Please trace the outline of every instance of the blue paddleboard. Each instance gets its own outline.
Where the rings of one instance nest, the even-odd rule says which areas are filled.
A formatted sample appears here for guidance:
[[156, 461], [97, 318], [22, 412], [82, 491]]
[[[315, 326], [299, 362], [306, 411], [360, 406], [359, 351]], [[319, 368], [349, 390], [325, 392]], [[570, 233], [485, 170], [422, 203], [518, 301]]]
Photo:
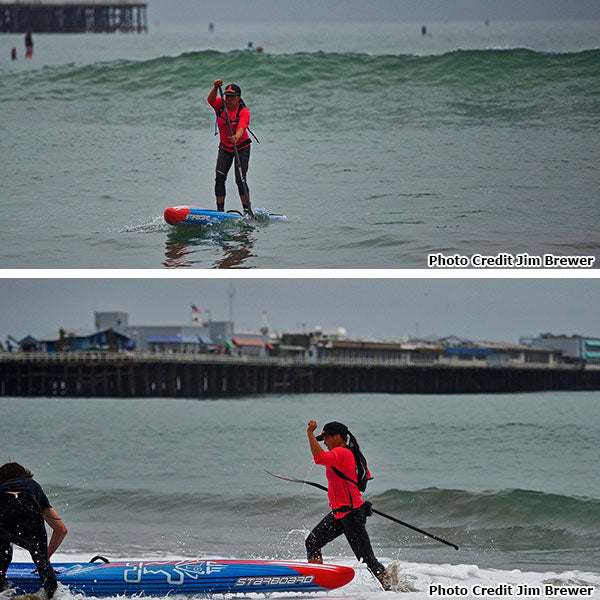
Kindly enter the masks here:
[[[326, 591], [340, 587], [350, 582], [354, 576], [354, 570], [348, 566], [324, 565], [287, 561], [202, 559], [198, 560], [109, 562], [105, 563], [54, 563], [53, 567], [57, 575], [58, 582], [68, 587], [71, 592], [92, 596], [142, 595], [149, 596], [165, 596], [171, 594], [215, 594], [282, 591], [303, 592]], [[38, 592], [42, 585], [33, 563], [16, 563], [11, 564], [7, 572], [7, 584], [21, 594]]]
[[[171, 225], [213, 225], [237, 219], [247, 218], [236, 212], [221, 212], [214, 210], [191, 206], [181, 206], [169, 207], [164, 212], [164, 218], [165, 222]], [[274, 220], [284, 220], [287, 218], [283, 215], [271, 214], [256, 214], [257, 219]]]

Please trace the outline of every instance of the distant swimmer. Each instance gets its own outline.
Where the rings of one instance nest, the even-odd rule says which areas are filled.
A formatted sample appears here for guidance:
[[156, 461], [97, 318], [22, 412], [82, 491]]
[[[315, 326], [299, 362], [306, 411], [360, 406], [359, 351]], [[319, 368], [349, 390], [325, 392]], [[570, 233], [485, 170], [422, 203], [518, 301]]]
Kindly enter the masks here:
[[25, 56], [27, 58], [31, 58], [33, 55], [33, 50], [34, 46], [32, 36], [32, 31], [28, 30], [25, 36], [25, 47], [26, 51]]
[[421, 29], [421, 34], [424, 38], [427, 34], [427, 28], [424, 24]]
[[209, 23], [209, 31], [212, 32], [214, 31], [214, 23], [210, 22], [212, 23]]
[[[4, 588], [6, 572], [12, 560], [12, 547], [13, 543], [27, 550], [31, 556], [48, 598], [52, 598], [57, 587], [56, 577], [49, 559], [61, 544], [67, 533], [67, 528], [50, 503], [46, 495], [39, 484], [33, 480], [33, 475], [29, 470], [17, 463], [5, 463], [0, 468], [0, 591]], [[45, 523], [54, 531], [48, 544]]]
[[[223, 84], [222, 79], [216, 79], [206, 100], [216, 112], [216, 124], [220, 138], [216, 167], [215, 191], [217, 210], [224, 211], [226, 188], [225, 184], [227, 176], [235, 157], [234, 144], [237, 149], [243, 178], [242, 180], [238, 169], [235, 170], [236, 183], [245, 215], [249, 212], [249, 193], [246, 181], [246, 175], [249, 164], [251, 140], [247, 132], [250, 122], [250, 112], [241, 98], [241, 88], [235, 84], [228, 85], [224, 92], [226, 109], [223, 105], [223, 101], [218, 95], [218, 90]], [[224, 111], [226, 110], [234, 133], [232, 138]]]
[[14, 47], [12, 47], [11, 52], [11, 60], [16, 60], [17, 58], [17, 49]]

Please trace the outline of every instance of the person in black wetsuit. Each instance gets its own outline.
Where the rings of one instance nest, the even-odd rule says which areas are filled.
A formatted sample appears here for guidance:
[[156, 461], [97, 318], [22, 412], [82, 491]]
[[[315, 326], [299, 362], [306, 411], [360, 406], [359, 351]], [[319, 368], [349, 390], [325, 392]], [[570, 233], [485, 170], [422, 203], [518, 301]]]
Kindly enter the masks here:
[[32, 34], [31, 30], [28, 30], [25, 36], [25, 47], [26, 49], [25, 58], [31, 58], [33, 55], [33, 50], [34, 46], [32, 38]]
[[[35, 565], [48, 598], [52, 598], [57, 587], [56, 578], [49, 559], [60, 545], [67, 533], [67, 529], [60, 517], [52, 507], [46, 495], [39, 484], [33, 480], [33, 474], [20, 464], [12, 462], [0, 466], [0, 591], [4, 588], [6, 573], [12, 559], [12, 547], [13, 543], [29, 551]], [[52, 528], [52, 536], [48, 544], [45, 522]]]

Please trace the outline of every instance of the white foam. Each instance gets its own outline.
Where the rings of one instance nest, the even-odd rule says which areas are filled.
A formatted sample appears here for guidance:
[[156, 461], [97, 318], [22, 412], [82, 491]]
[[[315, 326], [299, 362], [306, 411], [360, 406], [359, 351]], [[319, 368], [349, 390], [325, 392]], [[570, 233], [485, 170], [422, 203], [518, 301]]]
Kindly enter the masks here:
[[[600, 598], [600, 573], [594, 573], [581, 571], [545, 572], [530, 572], [517, 569], [510, 570], [485, 569], [472, 564], [431, 564], [394, 561], [398, 565], [400, 588], [410, 586], [419, 590], [410, 593], [410, 597], [416, 600], [433, 598], [429, 594], [429, 585], [441, 585], [447, 588], [458, 586], [471, 590], [475, 586], [497, 587], [503, 584], [515, 589], [521, 584], [542, 589], [546, 583], [556, 586], [591, 586], [595, 589], [592, 597]], [[359, 577], [357, 572], [356, 579], [344, 588], [345, 597], [357, 600], [364, 598], [365, 577]], [[380, 591], [376, 581], [371, 577], [370, 587], [372, 591], [368, 598], [375, 600], [380, 596], [380, 600], [390, 599], [390, 593]], [[349, 559], [341, 563], [356, 567]], [[368, 573], [364, 567], [360, 566], [358, 570]], [[518, 600], [519, 596], [515, 595], [510, 597]], [[406, 596], [404, 592], [394, 594]], [[468, 598], [476, 597], [469, 593]], [[389, 564], [384, 559], [384, 564]]]

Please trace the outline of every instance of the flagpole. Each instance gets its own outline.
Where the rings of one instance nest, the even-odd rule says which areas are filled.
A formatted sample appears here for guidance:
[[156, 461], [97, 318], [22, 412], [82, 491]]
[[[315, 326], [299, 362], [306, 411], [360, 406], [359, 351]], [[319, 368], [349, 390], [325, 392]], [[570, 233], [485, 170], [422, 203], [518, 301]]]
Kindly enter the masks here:
[[191, 323], [193, 326], [194, 322], [199, 322], [199, 315], [201, 314], [201, 310], [197, 308], [197, 306], [193, 304], [190, 305], [191, 309]]

